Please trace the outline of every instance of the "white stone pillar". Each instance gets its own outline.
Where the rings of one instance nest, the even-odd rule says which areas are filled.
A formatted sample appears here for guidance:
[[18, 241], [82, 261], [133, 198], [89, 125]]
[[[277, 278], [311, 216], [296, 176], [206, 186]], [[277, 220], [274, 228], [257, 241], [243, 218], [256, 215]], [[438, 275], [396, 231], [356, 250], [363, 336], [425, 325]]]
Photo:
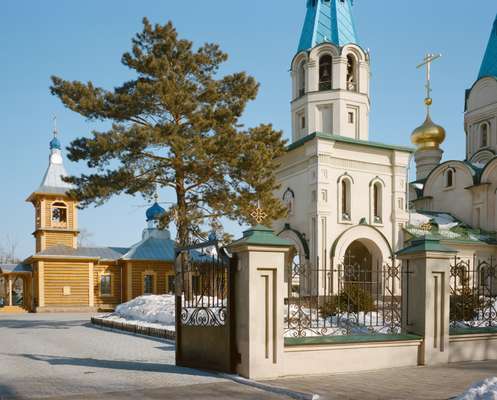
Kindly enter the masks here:
[[239, 355], [239, 363], [236, 370], [241, 376], [251, 379], [261, 379], [272, 378], [280, 376], [284, 347], [284, 274], [292, 244], [274, 235], [273, 231], [265, 227], [257, 226], [245, 232], [243, 238], [231, 245], [231, 252], [238, 254], [238, 265], [235, 277], [236, 342]]
[[413, 241], [411, 246], [398, 252], [398, 258], [403, 261], [403, 324], [404, 331], [422, 336], [424, 339], [419, 361], [421, 365], [430, 365], [445, 364], [449, 362], [450, 286], [450, 263], [456, 252], [440, 244], [439, 240], [428, 238]]

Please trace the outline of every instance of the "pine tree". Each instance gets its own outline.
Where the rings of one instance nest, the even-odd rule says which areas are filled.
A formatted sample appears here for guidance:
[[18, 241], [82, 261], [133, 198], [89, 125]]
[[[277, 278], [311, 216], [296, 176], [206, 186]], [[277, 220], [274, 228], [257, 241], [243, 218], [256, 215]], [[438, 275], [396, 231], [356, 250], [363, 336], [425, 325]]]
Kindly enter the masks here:
[[185, 244], [193, 237], [203, 235], [201, 227], [206, 224], [217, 225], [223, 216], [243, 223], [249, 220], [250, 211], [256, 202], [260, 201], [268, 215], [267, 223], [285, 214], [285, 208], [272, 193], [278, 186], [274, 173], [278, 166], [276, 159], [286, 151], [281, 132], [274, 130], [270, 124], [247, 129], [240, 125], [240, 119], [248, 102], [256, 98], [259, 86], [255, 79], [243, 72], [218, 77], [220, 65], [228, 59], [217, 44], [206, 44], [194, 51], [192, 42], [179, 38], [172, 23], [152, 26], [148, 19], [143, 19], [144, 29], [132, 40], [132, 50], [123, 54], [122, 63], [136, 73], [136, 78], [112, 90], [95, 87], [92, 82], [68, 81], [52, 76], [51, 92], [60, 98], [65, 106], [90, 120], [112, 121], [112, 128], [104, 132], [93, 131], [91, 137], [76, 138], [69, 146], [69, 160], [76, 162], [85, 161], [91, 173], [67, 178], [76, 187], [71, 193], [86, 207], [92, 204], [101, 205], [113, 196], [121, 194], [140, 195], [150, 199], [158, 188], [172, 189], [176, 195], [176, 204], [168, 209], [163, 221], [165, 225], [174, 222], [177, 227], [179, 244]]

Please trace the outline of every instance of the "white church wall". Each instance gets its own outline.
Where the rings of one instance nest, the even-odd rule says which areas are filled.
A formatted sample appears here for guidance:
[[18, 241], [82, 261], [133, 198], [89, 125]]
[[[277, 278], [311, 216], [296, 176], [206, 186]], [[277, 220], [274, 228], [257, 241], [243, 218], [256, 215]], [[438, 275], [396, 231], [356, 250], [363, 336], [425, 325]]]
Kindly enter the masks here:
[[[430, 174], [425, 184], [424, 197], [433, 197], [429, 203], [430, 207], [430, 211], [441, 211], [450, 213], [467, 224], [472, 226], [473, 222], [473, 215], [472, 208], [473, 200], [471, 192], [465, 188], [473, 186], [473, 178], [468, 167], [460, 162], [455, 162], [443, 164]], [[453, 185], [447, 188], [446, 179], [446, 174], [449, 168], [455, 170]], [[462, 207], [460, 205], [467, 205]]]
[[[318, 255], [322, 263], [326, 262], [330, 267], [331, 248], [339, 236], [352, 227], [359, 225], [362, 219], [376, 228], [386, 239], [392, 248], [398, 248], [398, 239], [402, 226], [407, 220], [407, 214], [405, 210], [405, 193], [406, 171], [409, 157], [408, 153], [352, 144], [319, 139], [314, 140], [291, 152], [282, 157], [282, 166], [277, 174], [281, 187], [277, 194], [281, 198], [289, 187], [295, 194], [294, 212], [285, 219], [273, 225], [278, 232], [288, 223], [308, 238], [311, 251], [311, 259], [315, 261]], [[350, 220], [343, 220], [341, 209], [341, 179], [345, 175], [351, 180], [350, 195]], [[373, 213], [373, 185], [376, 181], [381, 183], [381, 221], [375, 221]]]

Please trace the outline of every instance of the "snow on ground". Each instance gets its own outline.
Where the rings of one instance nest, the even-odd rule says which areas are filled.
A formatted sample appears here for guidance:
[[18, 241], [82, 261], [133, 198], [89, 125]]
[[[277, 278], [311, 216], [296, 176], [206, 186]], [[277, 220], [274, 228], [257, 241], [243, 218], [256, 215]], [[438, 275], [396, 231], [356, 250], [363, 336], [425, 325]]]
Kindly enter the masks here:
[[497, 377], [493, 377], [477, 383], [472, 386], [463, 394], [455, 400], [497, 400]]
[[175, 295], [144, 295], [136, 298], [126, 303], [118, 305], [114, 313], [102, 317], [108, 320], [147, 327], [162, 329], [174, 330], [175, 326]]
[[[294, 325], [299, 325], [298, 322], [288, 324], [289, 314], [291, 319], [300, 319], [305, 327], [307, 322], [309, 325], [308, 329], [304, 329], [307, 337], [322, 336], [325, 331], [327, 336], [340, 336], [349, 334], [356, 335], [379, 334], [396, 334], [400, 333], [400, 326], [392, 326], [384, 323], [384, 317], [383, 313], [374, 311], [367, 312], [349, 313], [346, 312], [326, 318], [322, 317], [317, 309], [312, 309], [291, 304], [290, 307], [286, 306], [284, 314], [285, 320], [285, 324], [289, 325], [285, 333], [285, 337], [293, 337], [297, 329], [292, 329]], [[385, 310], [386, 316], [392, 317], [389, 312]], [[381, 305], [378, 305], [378, 309], [381, 309]]]

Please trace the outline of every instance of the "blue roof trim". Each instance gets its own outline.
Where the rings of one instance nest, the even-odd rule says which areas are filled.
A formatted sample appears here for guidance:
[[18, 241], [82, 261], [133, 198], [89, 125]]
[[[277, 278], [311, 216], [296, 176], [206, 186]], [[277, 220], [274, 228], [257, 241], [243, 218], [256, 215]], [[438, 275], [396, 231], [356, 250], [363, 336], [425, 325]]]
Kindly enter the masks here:
[[0, 264], [0, 273], [6, 274], [7, 273], [27, 273], [32, 272], [32, 268], [30, 265], [22, 264]]
[[478, 77], [478, 79], [485, 77], [497, 77], [497, 16], [496, 16], [490, 36], [485, 54], [482, 63]]
[[322, 43], [332, 43], [338, 46], [343, 46], [351, 43], [358, 44], [355, 24], [352, 12], [352, 0], [307, 0], [307, 11], [298, 48], [298, 53], [313, 48]]

